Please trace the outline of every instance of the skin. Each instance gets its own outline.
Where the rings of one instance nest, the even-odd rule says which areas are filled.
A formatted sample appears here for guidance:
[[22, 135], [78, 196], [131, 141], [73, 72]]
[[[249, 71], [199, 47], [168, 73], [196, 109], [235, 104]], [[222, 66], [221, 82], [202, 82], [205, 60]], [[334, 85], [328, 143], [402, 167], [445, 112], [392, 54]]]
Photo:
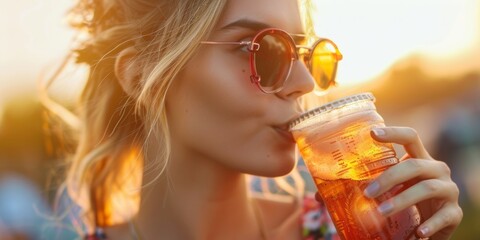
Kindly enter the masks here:
[[378, 185], [378, 188], [372, 187], [371, 194], [367, 191], [366, 195], [374, 198], [384, 193], [398, 185], [403, 184], [411, 186], [393, 198], [388, 200], [382, 204], [387, 210], [382, 213], [386, 216], [390, 216], [416, 203], [424, 222], [417, 228], [417, 235], [421, 237], [429, 237], [434, 240], [449, 239], [459, 224], [464, 214], [458, 204], [459, 189], [450, 176], [450, 169], [444, 162], [433, 159], [424, 147], [417, 133], [414, 129], [406, 127], [385, 127], [387, 128], [378, 129], [381, 134], [372, 134], [377, 141], [395, 143], [403, 145], [407, 153], [402, 159], [400, 163], [388, 169], [377, 178], [370, 186]]
[[[167, 175], [155, 184], [144, 189], [142, 205], [136, 221], [144, 239], [261, 239], [259, 225], [254, 213], [256, 204], [260, 209], [263, 223], [267, 229], [269, 238], [301, 239], [301, 231], [298, 221], [300, 210], [295, 208], [292, 199], [285, 201], [270, 201], [249, 198], [244, 173], [266, 176], [281, 176], [291, 171], [295, 165], [295, 144], [291, 135], [285, 131], [288, 123], [302, 112], [299, 102], [301, 96], [313, 90], [313, 80], [303, 62], [295, 62], [287, 85], [277, 94], [265, 94], [250, 82], [248, 54], [235, 46], [223, 45], [203, 45], [170, 87], [167, 97], [167, 111], [172, 139], [172, 157]], [[290, 33], [303, 33], [296, 0], [229, 1], [215, 31], [207, 40], [214, 41], [240, 41], [253, 37], [258, 30], [242, 27], [223, 27], [243, 19], [283, 29]], [[128, 66], [128, 59], [136, 54], [132, 49], [127, 49], [119, 55], [116, 66], [118, 78], [125, 91], [134, 95], [135, 67]], [[117, 226], [107, 230], [107, 234], [115, 239], [129, 239], [128, 226]]]
[[[295, 145], [290, 135], [283, 130], [288, 122], [300, 114], [301, 110], [298, 100], [302, 95], [313, 90], [313, 80], [304, 64], [296, 61], [284, 90], [274, 94], [263, 94], [249, 79], [248, 54], [233, 46], [223, 45], [206, 45], [201, 47], [172, 85], [167, 96], [167, 113], [172, 134], [172, 159], [167, 174], [155, 184], [147, 187], [142, 194], [142, 203], [140, 211], [135, 221], [142, 236], [147, 239], [261, 239], [259, 224], [255, 216], [255, 205], [259, 208], [269, 239], [301, 239], [301, 230], [299, 224], [300, 211], [292, 201], [276, 201], [251, 198], [248, 194], [244, 178], [246, 173], [271, 177], [284, 175], [293, 169], [295, 163], [294, 154]], [[418, 202], [424, 221], [419, 230], [426, 226], [430, 231], [422, 236], [431, 236], [435, 239], [447, 239], [460, 222], [462, 213], [458, 205], [458, 189], [451, 179], [448, 167], [440, 161], [433, 160], [424, 148], [416, 133], [411, 128], [384, 128], [384, 135], [374, 137], [379, 141], [403, 144], [409, 154], [403, 162], [389, 169], [376, 180], [379, 187], [368, 196], [375, 197], [397, 185], [406, 182], [411, 183], [411, 187], [384, 204], [392, 204], [387, 216]], [[303, 33], [296, 0], [248, 0], [236, 1], [230, 0], [213, 34], [209, 37], [209, 41], [241, 41], [253, 36], [257, 31], [243, 27], [222, 28], [243, 18], [295, 33]], [[120, 83], [126, 92], [134, 95], [133, 88], [136, 80], [135, 66], [129, 66], [129, 59], [136, 54], [131, 48], [123, 51], [117, 59], [116, 74]], [[130, 239], [129, 226], [122, 225], [107, 229], [107, 234], [113, 239]]]

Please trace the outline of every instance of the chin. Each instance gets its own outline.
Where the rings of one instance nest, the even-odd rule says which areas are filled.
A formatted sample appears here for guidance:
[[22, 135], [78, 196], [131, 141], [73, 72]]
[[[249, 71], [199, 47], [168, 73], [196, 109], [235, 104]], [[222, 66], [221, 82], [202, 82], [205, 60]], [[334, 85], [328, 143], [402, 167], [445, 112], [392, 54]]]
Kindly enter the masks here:
[[263, 163], [261, 167], [256, 175], [267, 177], [276, 177], [283, 176], [291, 172], [294, 168], [296, 163], [294, 151], [289, 152], [291, 153], [276, 154], [270, 157]]

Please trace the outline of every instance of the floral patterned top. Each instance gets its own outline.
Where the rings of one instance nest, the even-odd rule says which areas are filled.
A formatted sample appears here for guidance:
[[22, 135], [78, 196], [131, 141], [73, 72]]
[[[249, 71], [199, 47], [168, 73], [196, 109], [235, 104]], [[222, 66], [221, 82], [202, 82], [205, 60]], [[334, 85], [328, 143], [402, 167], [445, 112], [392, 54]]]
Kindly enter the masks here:
[[302, 224], [302, 228], [303, 230], [302, 235], [304, 240], [340, 240], [340, 238], [337, 234], [336, 229], [329, 215], [325, 206], [322, 202], [319, 202], [315, 199], [313, 194], [307, 194], [304, 199], [303, 205]]

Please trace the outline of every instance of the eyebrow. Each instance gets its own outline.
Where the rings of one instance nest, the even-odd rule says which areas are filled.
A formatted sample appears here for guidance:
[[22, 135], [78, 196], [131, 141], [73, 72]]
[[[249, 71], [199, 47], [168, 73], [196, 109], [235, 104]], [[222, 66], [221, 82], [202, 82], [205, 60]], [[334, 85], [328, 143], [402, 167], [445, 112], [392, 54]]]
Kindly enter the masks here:
[[273, 27], [265, 23], [256, 21], [255, 20], [245, 19], [241, 19], [234, 22], [228, 24], [222, 27], [221, 30], [229, 29], [238, 27], [250, 29], [256, 31], [267, 28], [269, 28]]
[[[220, 28], [220, 30], [223, 30], [235, 28], [244, 28], [249, 29], [255, 31], [257, 31], [268, 28], [273, 28], [271, 25], [261, 22], [249, 19], [244, 18], [239, 20], [238, 20], [228, 24]], [[300, 33], [296, 34], [290, 34], [296, 43], [305, 41], [307, 37], [304, 33]]]

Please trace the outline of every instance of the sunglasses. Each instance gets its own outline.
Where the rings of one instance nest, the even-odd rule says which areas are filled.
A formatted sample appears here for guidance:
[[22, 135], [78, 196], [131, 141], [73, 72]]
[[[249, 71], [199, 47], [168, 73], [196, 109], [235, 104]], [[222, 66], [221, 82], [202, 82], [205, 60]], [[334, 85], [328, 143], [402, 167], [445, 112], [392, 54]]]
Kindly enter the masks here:
[[290, 75], [294, 61], [301, 60], [306, 64], [316, 83], [315, 91], [321, 92], [335, 84], [335, 77], [337, 69], [337, 63], [342, 59], [342, 55], [333, 41], [325, 38], [318, 38], [311, 47], [303, 45], [297, 45], [292, 37], [306, 37], [305, 35], [297, 34], [289, 34], [281, 29], [271, 28], [267, 28], [257, 33], [251, 41], [234, 42], [202, 41], [201, 44], [224, 45], [235, 45], [246, 46], [250, 54], [250, 62], [251, 74], [250, 78], [252, 83], [256, 84], [261, 91], [265, 93], [277, 93], [283, 89]]

